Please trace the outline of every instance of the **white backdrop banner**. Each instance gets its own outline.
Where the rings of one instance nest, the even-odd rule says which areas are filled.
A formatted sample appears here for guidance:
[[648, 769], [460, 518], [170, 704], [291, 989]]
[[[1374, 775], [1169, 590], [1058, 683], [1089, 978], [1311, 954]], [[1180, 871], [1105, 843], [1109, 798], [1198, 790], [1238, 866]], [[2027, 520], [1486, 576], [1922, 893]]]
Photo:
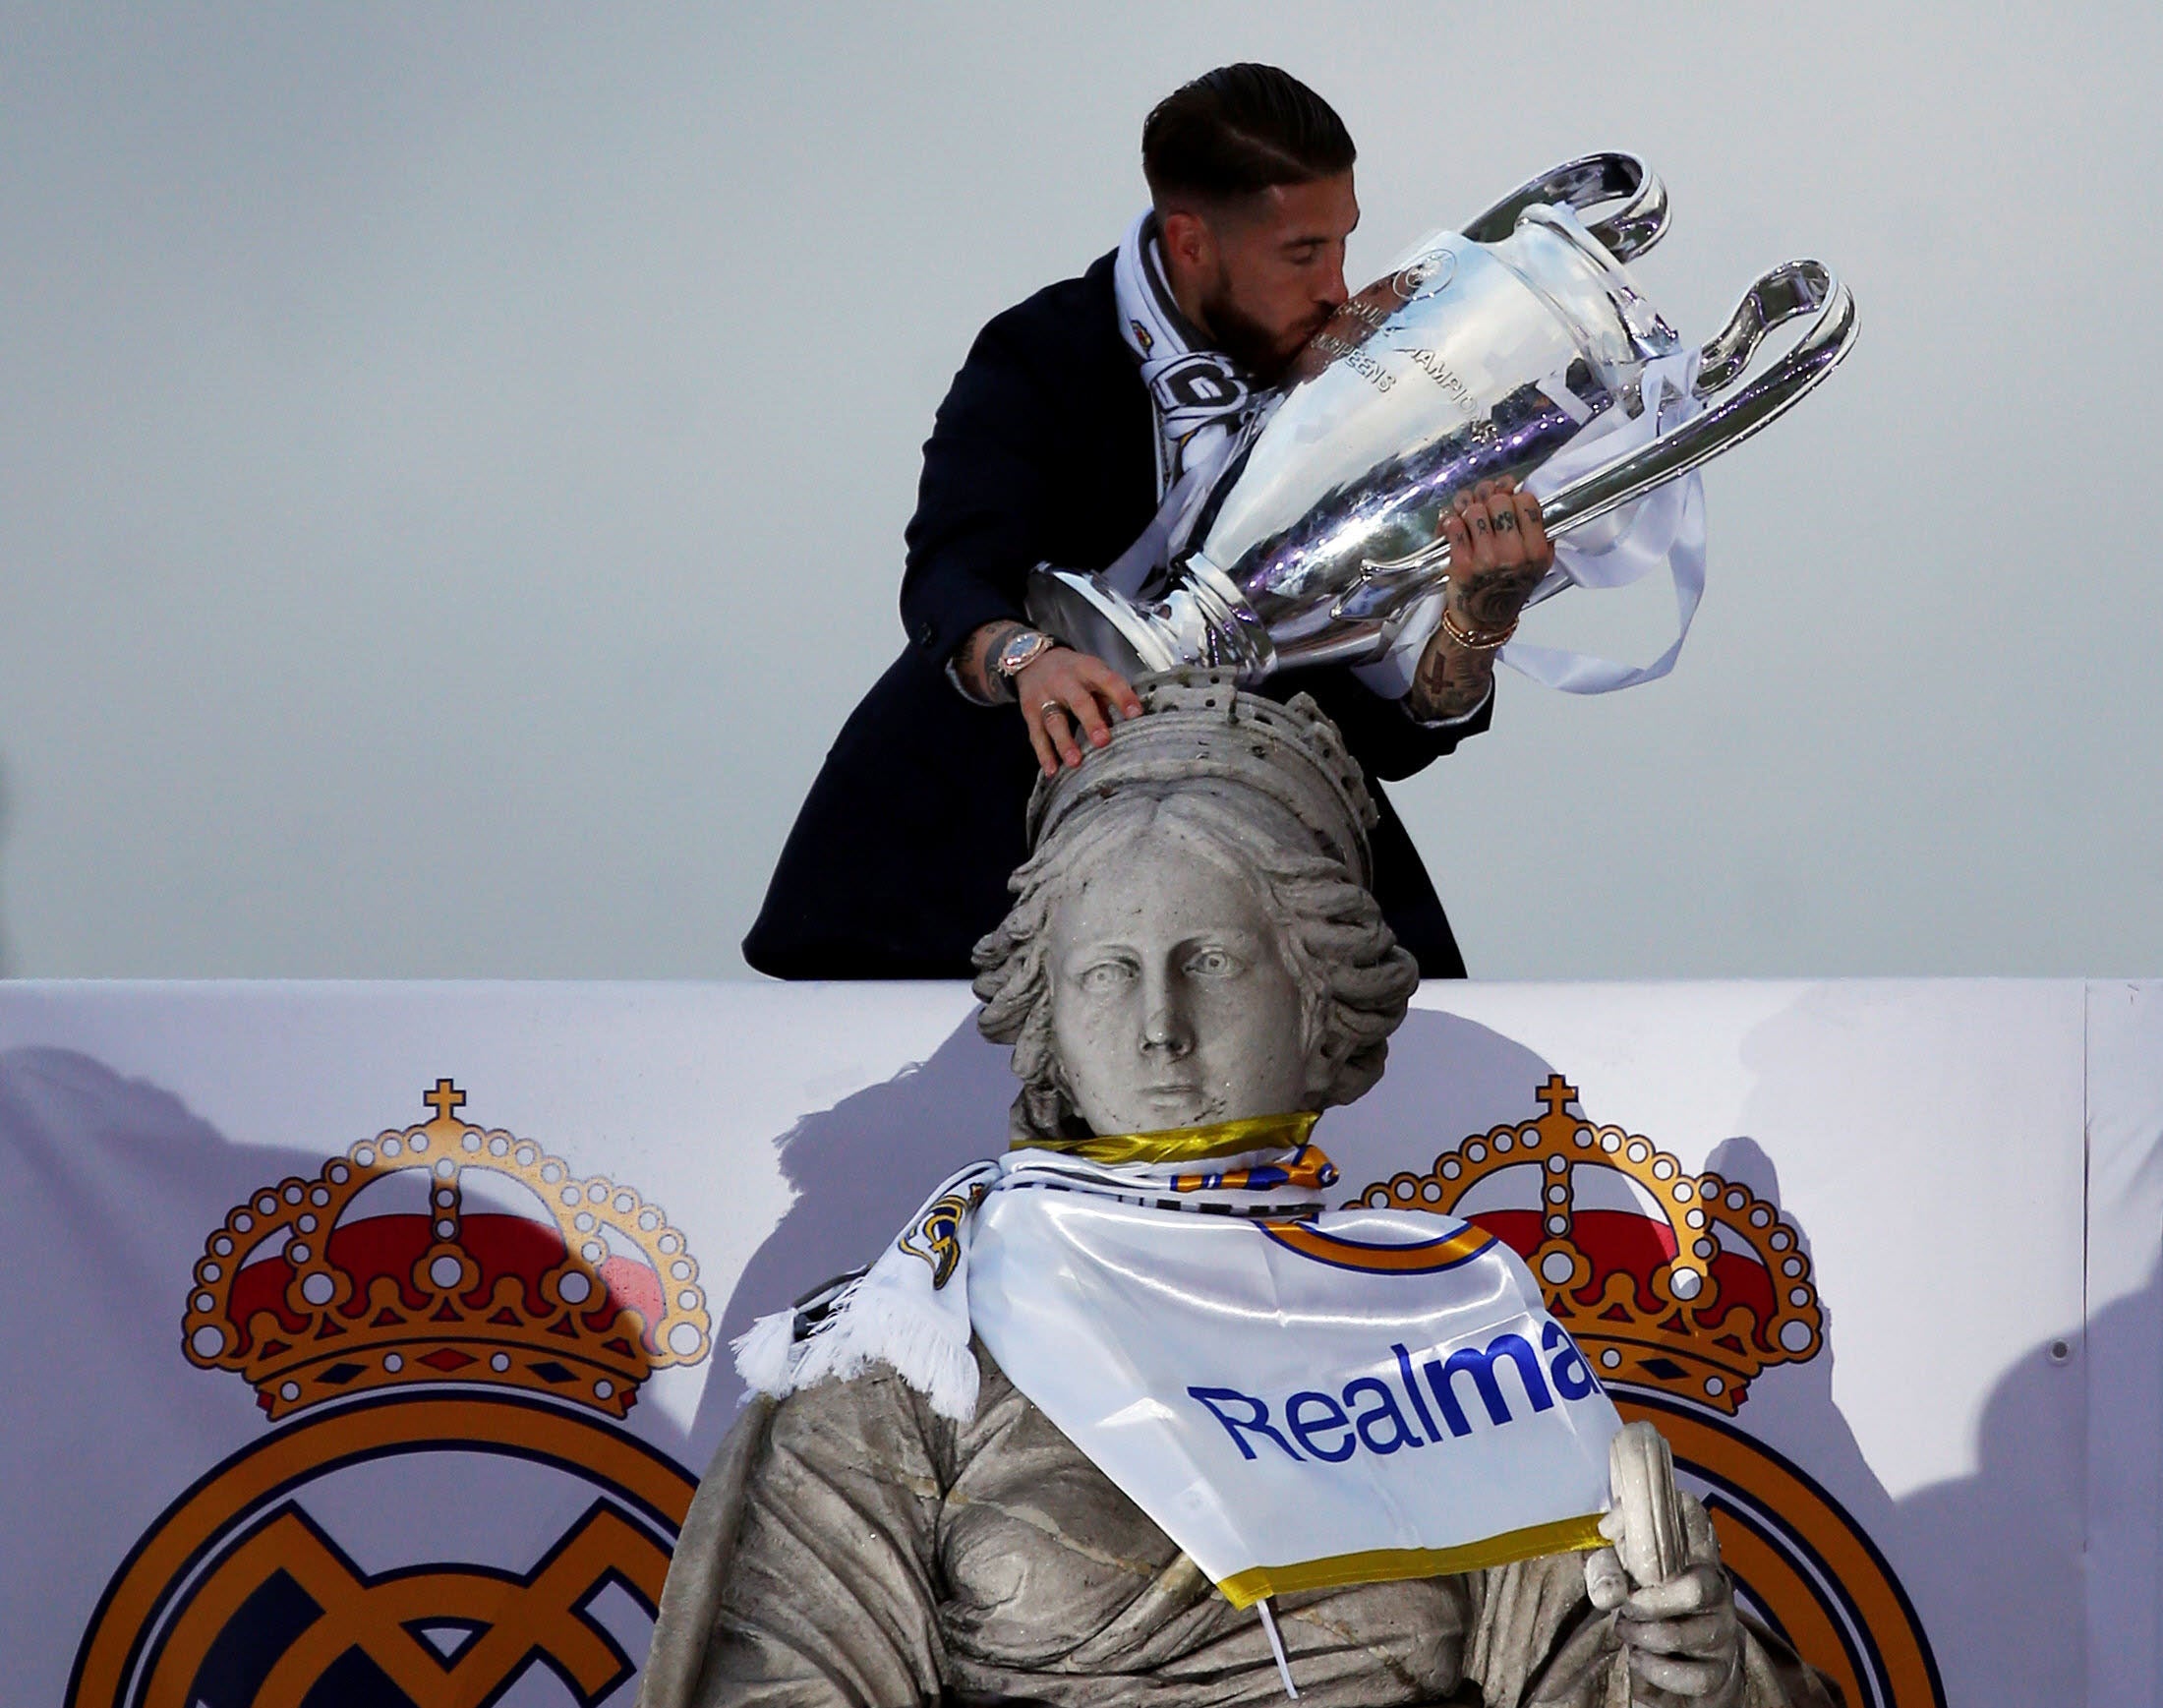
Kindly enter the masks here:
[[[0, 1637], [14, 1701], [101, 1708], [345, 1701], [629, 1704], [676, 1525], [740, 1398], [724, 1346], [752, 1320], [873, 1257], [940, 1177], [1003, 1147], [1012, 1080], [960, 986], [242, 985], [0, 985], [0, 1223], [18, 1281], [0, 1410]], [[1745, 1599], [1864, 1708], [2071, 1703], [2156, 1708], [2163, 1642], [2163, 987], [2075, 980], [1424, 987], [1376, 1091], [1315, 1132], [1343, 1173], [1337, 1202], [1463, 1215], [1518, 1250], [1625, 1415], [1655, 1418], [1714, 1517]]]

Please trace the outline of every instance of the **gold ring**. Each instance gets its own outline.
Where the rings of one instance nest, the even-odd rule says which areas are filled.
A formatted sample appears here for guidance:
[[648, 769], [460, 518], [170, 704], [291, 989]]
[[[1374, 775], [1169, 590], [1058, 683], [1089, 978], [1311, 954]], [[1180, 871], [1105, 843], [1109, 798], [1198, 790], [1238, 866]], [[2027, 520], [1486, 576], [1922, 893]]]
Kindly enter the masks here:
[[1048, 699], [1041, 703], [1038, 709], [1040, 718], [1054, 711], [1064, 713], [1066, 709], [1063, 703], [1055, 699]]

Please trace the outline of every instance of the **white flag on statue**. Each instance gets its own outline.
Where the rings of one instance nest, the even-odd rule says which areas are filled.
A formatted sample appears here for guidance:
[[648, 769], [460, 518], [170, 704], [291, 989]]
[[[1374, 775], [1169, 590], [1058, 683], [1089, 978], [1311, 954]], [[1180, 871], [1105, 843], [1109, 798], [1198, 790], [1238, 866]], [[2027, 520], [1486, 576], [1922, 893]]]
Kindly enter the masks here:
[[1601, 1542], [1594, 1522], [1608, 1500], [1608, 1443], [1620, 1422], [1516, 1254], [1478, 1228], [1454, 1218], [1396, 1211], [1330, 1211], [1295, 1222], [1257, 1221], [1167, 1210], [1076, 1192], [996, 1193], [980, 1211], [970, 1251], [970, 1311], [977, 1332], [1009, 1377], [1239, 1605], [1289, 1590], [1461, 1571]]

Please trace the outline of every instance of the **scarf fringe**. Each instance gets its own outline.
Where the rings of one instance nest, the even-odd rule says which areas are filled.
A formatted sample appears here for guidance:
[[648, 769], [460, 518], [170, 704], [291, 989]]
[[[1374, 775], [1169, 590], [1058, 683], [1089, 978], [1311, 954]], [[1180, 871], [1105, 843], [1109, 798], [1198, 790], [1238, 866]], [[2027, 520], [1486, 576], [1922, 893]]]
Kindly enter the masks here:
[[731, 1342], [736, 1372], [749, 1389], [779, 1399], [792, 1388], [793, 1310], [784, 1310], [757, 1319], [750, 1328]]
[[792, 1386], [805, 1386], [827, 1379], [848, 1381], [873, 1362], [889, 1364], [907, 1384], [925, 1395], [934, 1413], [963, 1424], [973, 1418], [980, 1377], [974, 1355], [965, 1340], [957, 1341], [951, 1322], [915, 1308], [894, 1289], [881, 1288], [855, 1296], [827, 1320], [829, 1324], [803, 1343], [793, 1369]]
[[736, 1372], [749, 1389], [778, 1399], [820, 1381], [852, 1379], [873, 1363], [889, 1364], [907, 1384], [924, 1394], [935, 1413], [964, 1424], [973, 1418], [980, 1374], [971, 1348], [956, 1341], [953, 1325], [939, 1316], [914, 1309], [888, 1287], [862, 1297], [853, 1286], [837, 1300], [828, 1325], [799, 1342], [794, 1337], [794, 1312], [785, 1310], [761, 1318], [731, 1343]]

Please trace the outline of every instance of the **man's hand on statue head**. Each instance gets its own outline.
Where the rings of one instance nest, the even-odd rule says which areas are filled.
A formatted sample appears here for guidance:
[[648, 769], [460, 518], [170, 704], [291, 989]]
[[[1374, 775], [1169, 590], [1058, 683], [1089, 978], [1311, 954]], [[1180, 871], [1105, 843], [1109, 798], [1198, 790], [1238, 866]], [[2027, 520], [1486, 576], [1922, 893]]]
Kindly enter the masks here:
[[1526, 600], [1553, 563], [1554, 549], [1545, 529], [1538, 501], [1505, 479], [1482, 482], [1443, 515], [1438, 530], [1451, 552], [1444, 618], [1421, 657], [1409, 698], [1415, 714], [1429, 720], [1462, 716], [1478, 707], [1491, 686], [1493, 653], [1513, 630]]
[[[1688, 1545], [1683, 1566], [1662, 1584], [1635, 1586], [1614, 1546], [1588, 1555], [1585, 1567], [1588, 1596], [1602, 1613], [1613, 1613], [1612, 1640], [1625, 1649], [1632, 1678], [1632, 1701], [1643, 1708], [1729, 1708], [1743, 1698], [1742, 1634], [1729, 1578], [1721, 1563], [1717, 1534], [1701, 1502], [1684, 1493], [1675, 1497]], [[1619, 1544], [1619, 1511], [1603, 1520], [1602, 1529]]]
[[982, 703], [992, 704], [1012, 693], [1022, 713], [1031, 744], [1045, 776], [1055, 776], [1062, 765], [1079, 766], [1082, 756], [1077, 734], [1100, 747], [1110, 740], [1108, 715], [1122, 720], [1141, 715], [1141, 704], [1124, 676], [1100, 659], [1058, 644], [1047, 649], [1008, 679], [994, 668], [994, 660], [1006, 642], [1028, 632], [1021, 622], [1004, 619], [980, 625], [955, 655], [952, 668], [968, 694]]
[[1109, 720], [1140, 717], [1142, 705], [1126, 677], [1104, 661], [1092, 655], [1062, 646], [1045, 652], [1019, 672], [1013, 679], [1018, 704], [1044, 776], [1055, 776], [1062, 765], [1078, 768], [1083, 758], [1077, 735], [1098, 748], [1110, 742]]

